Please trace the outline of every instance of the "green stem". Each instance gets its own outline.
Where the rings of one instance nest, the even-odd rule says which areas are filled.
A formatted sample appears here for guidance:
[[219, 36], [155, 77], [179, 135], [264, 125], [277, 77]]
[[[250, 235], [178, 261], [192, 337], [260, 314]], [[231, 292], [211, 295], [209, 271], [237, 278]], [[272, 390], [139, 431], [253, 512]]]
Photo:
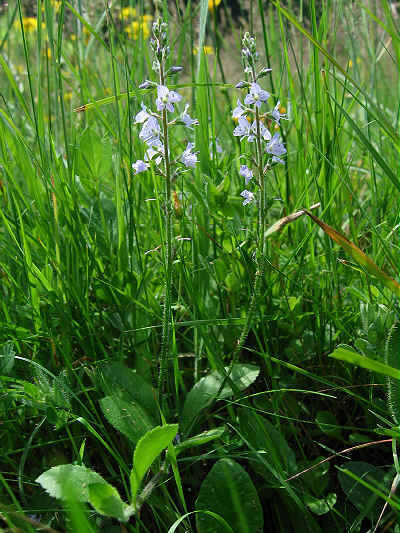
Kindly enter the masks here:
[[[235, 363], [251, 328], [260, 292], [265, 269], [265, 256], [266, 246], [264, 237], [265, 233], [266, 203], [266, 184], [265, 173], [263, 167], [263, 156], [261, 140], [261, 130], [259, 109], [255, 105], [256, 133], [256, 148], [257, 168], [259, 192], [258, 196], [259, 200], [258, 220], [257, 231], [257, 269], [253, 285], [251, 299], [247, 314], [246, 319], [232, 355], [232, 359], [231, 366]], [[252, 81], [256, 83], [256, 75], [254, 67], [252, 69]]]
[[[165, 108], [162, 111], [162, 125], [163, 131], [164, 153], [165, 187], [165, 241], [164, 245], [165, 269], [165, 288], [162, 327], [162, 341], [159, 365], [158, 387], [160, 407], [162, 411], [165, 401], [165, 385], [167, 370], [167, 366], [170, 348], [171, 326], [171, 292], [172, 270], [172, 234], [173, 230], [172, 221], [171, 188], [171, 176], [169, 154], [169, 144], [168, 131], [167, 112]], [[160, 84], [164, 85], [165, 81], [163, 65], [160, 65]]]

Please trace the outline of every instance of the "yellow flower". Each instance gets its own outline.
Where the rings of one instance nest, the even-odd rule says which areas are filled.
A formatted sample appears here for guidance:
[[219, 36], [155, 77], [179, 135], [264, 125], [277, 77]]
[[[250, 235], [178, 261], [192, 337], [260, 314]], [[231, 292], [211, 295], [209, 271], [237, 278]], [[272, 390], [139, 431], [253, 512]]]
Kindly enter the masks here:
[[119, 15], [119, 19], [122, 20], [127, 18], [131, 18], [136, 17], [136, 9], [130, 6], [126, 6], [128, 7], [123, 8], [120, 13]]
[[153, 21], [153, 17], [152, 15], [144, 14], [143, 14], [141, 18], [141, 21], [144, 23], [151, 23]]
[[[203, 46], [203, 51], [204, 55], [212, 55], [216, 52], [215, 51], [213, 46], [212, 46], [207, 45]], [[198, 54], [198, 47], [194, 47], [193, 50], [193, 54], [196, 55]]]
[[63, 97], [65, 101], [70, 101], [72, 99], [73, 93], [70, 91], [63, 93]]
[[124, 30], [128, 35], [131, 38], [135, 40], [139, 39], [139, 38], [142, 32], [143, 34], [143, 38], [146, 39], [150, 36], [150, 30], [148, 25], [137, 21], [132, 21], [129, 25], [124, 28]]
[[[37, 19], [34, 17], [23, 17], [22, 20], [23, 28], [26, 33], [29, 33], [33, 32], [37, 30]], [[18, 27], [19, 23], [19, 22], [15, 23]]]
[[208, 0], [208, 8], [211, 12], [212, 11], [221, 3], [221, 0]]
[[72, 33], [74, 34], [70, 34], [70, 40], [74, 42], [75, 40], [76, 42], [76, 34]]

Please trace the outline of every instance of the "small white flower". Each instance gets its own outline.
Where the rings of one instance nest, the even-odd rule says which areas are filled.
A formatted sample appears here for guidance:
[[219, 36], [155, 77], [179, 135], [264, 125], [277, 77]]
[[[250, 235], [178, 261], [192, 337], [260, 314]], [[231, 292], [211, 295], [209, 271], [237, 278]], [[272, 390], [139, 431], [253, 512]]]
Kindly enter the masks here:
[[166, 109], [171, 112], [173, 112], [174, 108], [173, 104], [180, 101], [182, 97], [181, 95], [174, 91], [170, 91], [167, 86], [159, 85], [157, 87], [157, 97], [156, 102], [157, 110], [160, 111]]
[[239, 194], [244, 198], [243, 205], [244, 206], [248, 204], [254, 200], [254, 195], [252, 192], [245, 189]]
[[149, 167], [150, 165], [147, 163], [141, 160], [137, 160], [136, 162], [132, 164], [132, 167], [134, 171], [134, 174], [137, 174], [146, 171]]

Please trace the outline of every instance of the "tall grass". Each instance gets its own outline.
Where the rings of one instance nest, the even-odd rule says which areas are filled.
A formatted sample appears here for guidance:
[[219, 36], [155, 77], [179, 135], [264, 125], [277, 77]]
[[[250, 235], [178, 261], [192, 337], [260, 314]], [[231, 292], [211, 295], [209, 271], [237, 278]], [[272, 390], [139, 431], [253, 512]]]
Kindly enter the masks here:
[[[209, 429], [220, 432], [183, 449], [170, 445], [170, 470], [165, 473], [156, 461], [144, 484], [156, 479], [139, 513], [124, 526], [129, 531], [178, 531], [223, 531], [223, 519], [236, 531], [255, 531], [244, 500], [253, 489], [263, 511], [265, 531], [373, 531], [375, 526], [398, 532], [399, 499], [391, 485], [398, 469], [396, 450], [398, 431], [386, 401], [385, 378], [327, 357], [341, 343], [369, 358], [383, 362], [386, 340], [400, 313], [396, 297], [336, 245], [305, 216], [265, 239], [263, 277], [254, 308], [251, 329], [238, 354], [234, 350], [246, 320], [256, 269], [257, 213], [252, 206], [242, 207], [241, 150], [230, 115], [238, 94], [234, 86], [241, 77], [240, 44], [244, 30], [256, 33], [262, 63], [273, 68], [271, 77], [260, 81], [286, 109], [288, 118], [280, 128], [288, 153], [283, 167], [274, 167], [267, 190], [271, 202], [264, 222], [266, 229], [280, 218], [320, 201], [318, 216], [369, 255], [381, 269], [397, 279], [399, 263], [399, 172], [400, 48], [398, 8], [386, 0], [348, 5], [344, 0], [294, 3], [249, 1], [240, 19], [224, 0], [210, 10], [207, 2], [161, 3], [152, 14], [146, 2], [118, 2], [107, 8], [98, 2], [37, 0], [37, 27], [26, 19], [23, 1], [17, 0], [0, 15], [1, 100], [0, 105], [0, 324], [1, 426], [0, 517], [9, 531], [57, 530], [92, 531], [117, 531], [117, 524], [84, 504], [53, 499], [34, 481], [45, 470], [68, 462], [96, 469], [128, 502], [133, 449], [144, 432], [160, 424], [179, 423], [182, 442]], [[171, 307], [165, 403], [160, 414], [156, 389], [162, 333], [165, 274], [162, 252], [164, 230], [163, 176], [151, 171], [134, 176], [131, 164], [145, 155], [133, 119], [142, 101], [151, 106], [155, 94], [137, 87], [145, 78], [152, 78], [148, 15], [159, 15], [167, 22], [173, 64], [185, 66], [183, 74], [170, 80], [191, 106], [191, 115], [200, 119], [195, 139], [200, 163], [192, 173], [178, 174], [172, 182]], [[171, 152], [182, 152], [189, 139], [177, 128], [171, 140]], [[231, 515], [218, 500], [218, 491], [232, 495]], [[233, 353], [238, 365], [225, 384]], [[234, 474], [247, 491], [225, 481]], [[216, 488], [216, 508], [207, 492]], [[213, 54], [205, 55], [203, 46], [214, 46]], [[122, 12], [129, 4], [137, 13]]]

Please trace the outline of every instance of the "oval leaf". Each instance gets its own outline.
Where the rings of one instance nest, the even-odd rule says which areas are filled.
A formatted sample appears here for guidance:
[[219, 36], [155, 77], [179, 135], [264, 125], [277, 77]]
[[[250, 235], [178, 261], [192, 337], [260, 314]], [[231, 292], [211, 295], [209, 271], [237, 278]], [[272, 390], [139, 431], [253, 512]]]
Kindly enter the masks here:
[[154, 426], [150, 418], [141, 406], [135, 402], [128, 402], [116, 395], [108, 396], [100, 400], [100, 405], [103, 412], [108, 421], [119, 431], [125, 435], [135, 445], [141, 437]]
[[[227, 383], [220, 392], [220, 390], [225, 378], [218, 371], [214, 371], [198, 381], [187, 395], [183, 409], [181, 420], [182, 433], [187, 434], [193, 422], [201, 411], [209, 405], [218, 395], [218, 399], [228, 398], [234, 394], [231, 388]], [[247, 364], [234, 364], [229, 377], [240, 391], [244, 390], [254, 382], [257, 378], [260, 370], [258, 366]], [[224, 368], [228, 372], [229, 368]]]
[[65, 500], [72, 497], [78, 501], [85, 502], [89, 502], [89, 486], [92, 484], [98, 484], [107, 485], [107, 482], [97, 473], [90, 469], [79, 465], [66, 464], [53, 467], [40, 475], [36, 480], [48, 493], [52, 497]]
[[178, 424], [173, 424], [171, 425], [159, 426], [146, 433], [139, 441], [135, 449], [133, 460], [133, 466], [130, 477], [132, 500], [133, 505], [135, 506], [137, 494], [141, 481], [155, 459], [172, 441], [176, 435], [178, 430]]
[[[255, 533], [263, 531], [263, 513], [256, 489], [248, 473], [236, 462], [227, 458], [218, 461], [213, 467], [203, 482], [196, 503], [196, 510], [208, 510], [219, 514], [231, 527], [234, 533]], [[217, 526], [215, 519], [208, 515], [200, 514], [196, 518], [196, 522], [199, 533], [215, 533]]]
[[114, 487], [108, 484], [100, 483], [90, 484], [88, 488], [89, 494], [89, 502], [97, 512], [103, 515], [116, 518], [125, 523], [133, 513], [133, 509], [128, 506], [127, 504], [122, 501], [118, 492]]

